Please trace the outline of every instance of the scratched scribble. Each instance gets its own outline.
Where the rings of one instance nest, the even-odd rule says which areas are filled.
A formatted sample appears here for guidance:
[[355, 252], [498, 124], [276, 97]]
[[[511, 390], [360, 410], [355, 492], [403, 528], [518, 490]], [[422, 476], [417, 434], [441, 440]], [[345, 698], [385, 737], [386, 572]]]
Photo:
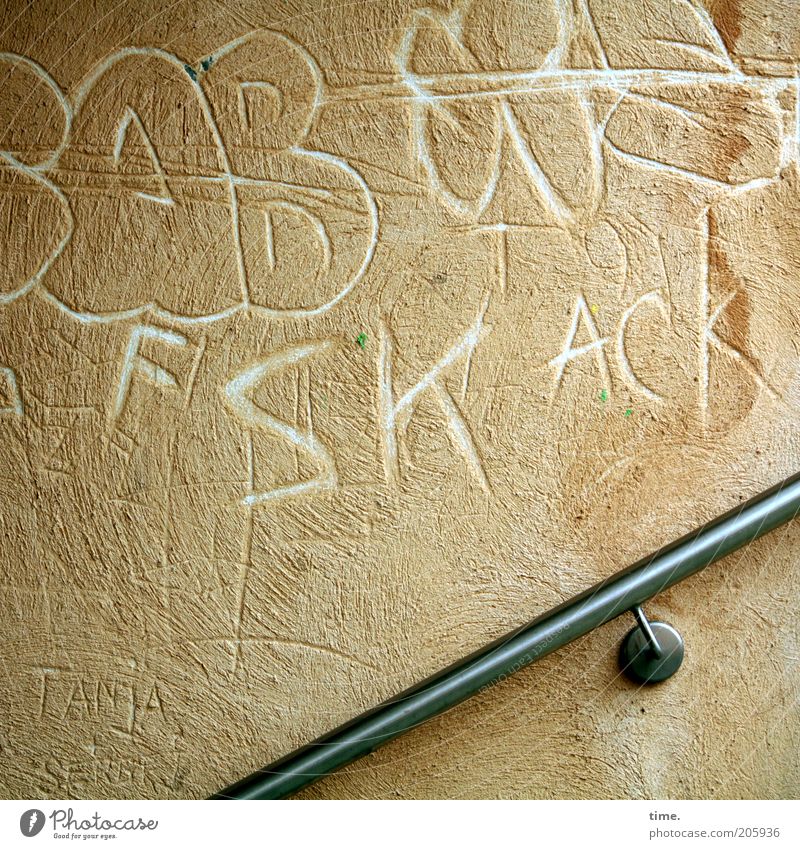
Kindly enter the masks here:
[[[146, 0], [125, 10], [79, 0], [56, 20], [33, 3], [12, 2], [0, 38], [0, 504], [0, 790], [13, 797], [199, 797], [315, 736], [797, 469], [800, 217], [800, 28], [788, 0], [458, 0], [336, 4], [194, 4], [191, 11]], [[653, 605], [692, 645], [691, 674], [677, 676], [655, 702], [608, 674], [621, 630], [607, 629], [407, 739], [306, 792], [310, 797], [481, 796], [796, 797], [797, 702], [796, 530], [792, 528]], [[481, 765], [503, 762], [501, 783]]]

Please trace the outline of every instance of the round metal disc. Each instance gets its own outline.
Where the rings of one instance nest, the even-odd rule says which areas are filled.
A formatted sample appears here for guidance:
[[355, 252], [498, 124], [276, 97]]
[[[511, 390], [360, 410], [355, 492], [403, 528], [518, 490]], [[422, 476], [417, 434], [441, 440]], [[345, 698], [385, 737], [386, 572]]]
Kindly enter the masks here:
[[671, 677], [681, 665], [684, 655], [684, 645], [681, 635], [671, 626], [662, 622], [651, 622], [650, 626], [661, 650], [660, 656], [652, 650], [643, 632], [637, 625], [625, 636], [620, 649], [620, 666], [627, 676], [638, 683], [647, 684], [657, 683]]

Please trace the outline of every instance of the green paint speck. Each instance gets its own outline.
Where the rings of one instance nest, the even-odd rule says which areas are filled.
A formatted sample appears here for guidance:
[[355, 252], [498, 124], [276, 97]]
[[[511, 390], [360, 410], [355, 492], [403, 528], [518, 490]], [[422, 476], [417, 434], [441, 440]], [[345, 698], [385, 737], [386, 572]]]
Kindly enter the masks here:
[[197, 74], [193, 67], [185, 63], [184, 68], [186, 72], [192, 80], [192, 81], [197, 82]]
[[356, 340], [357, 344], [363, 349], [365, 349], [367, 341], [367, 336], [364, 332], [358, 335]]
[[627, 408], [625, 411], [625, 416], [628, 417], [632, 414], [632, 410], [631, 408]]
[[608, 393], [606, 389], [604, 389], [599, 393], [599, 397], [602, 402], [606, 402], [608, 398]]

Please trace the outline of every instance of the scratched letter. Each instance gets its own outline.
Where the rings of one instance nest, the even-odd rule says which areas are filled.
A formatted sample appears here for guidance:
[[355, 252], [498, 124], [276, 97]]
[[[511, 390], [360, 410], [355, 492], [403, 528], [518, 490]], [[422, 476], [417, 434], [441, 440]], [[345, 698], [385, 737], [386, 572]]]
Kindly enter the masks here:
[[485, 300], [472, 327], [417, 383], [405, 392], [399, 400], [395, 401], [392, 372], [392, 342], [388, 331], [385, 327], [381, 327], [381, 355], [379, 367], [379, 378], [387, 478], [396, 484], [399, 479], [399, 464], [397, 446], [397, 416], [404, 413], [410, 416], [413, 412], [414, 402], [421, 392], [429, 388], [434, 390], [447, 420], [454, 442], [466, 460], [472, 472], [484, 490], [489, 491], [488, 481], [471, 433], [449, 390], [439, 380], [446, 368], [465, 357], [468, 363], [481, 337], [484, 317], [488, 304]]
[[654, 302], [658, 307], [665, 319], [669, 322], [669, 310], [667, 304], [658, 292], [654, 290], [643, 295], [625, 311], [620, 322], [617, 338], [617, 353], [622, 373], [626, 383], [630, 388], [640, 392], [651, 400], [662, 401], [662, 397], [645, 385], [637, 376], [628, 358], [625, 343], [628, 323], [635, 312], [643, 303]]
[[337, 483], [337, 475], [333, 456], [324, 444], [314, 435], [310, 403], [307, 410], [308, 428], [305, 432], [269, 414], [252, 400], [252, 394], [265, 377], [286, 367], [297, 363], [311, 355], [327, 349], [330, 345], [329, 341], [299, 344], [279, 352], [239, 373], [225, 387], [226, 400], [235, 413], [253, 427], [264, 429], [280, 436], [307, 453], [316, 461], [321, 470], [320, 474], [313, 479], [283, 486], [264, 492], [254, 492], [254, 474], [251, 441], [250, 456], [250, 492], [242, 501], [243, 505], [250, 506], [305, 493], [314, 493], [335, 488]]
[[0, 366], [0, 377], [6, 385], [7, 390], [0, 393], [0, 401], [7, 402], [0, 406], [0, 415], [5, 414], [11, 414], [23, 417], [23, 407], [22, 398], [15, 373], [10, 367]]
[[[603, 346], [609, 341], [608, 337], [600, 337], [599, 332], [583, 295], [579, 293], [575, 306], [570, 326], [567, 333], [561, 354], [550, 361], [549, 365], [554, 366], [556, 370], [555, 377], [555, 389], [559, 389], [567, 363], [585, 354], [594, 352], [598, 368], [606, 386], [610, 385], [610, 376]], [[581, 317], [588, 331], [592, 341], [578, 348], [573, 347]]]
[[127, 397], [134, 372], [141, 374], [157, 385], [175, 387], [179, 386], [175, 376], [151, 360], [142, 356], [139, 352], [140, 343], [143, 338], [157, 340], [174, 346], [186, 346], [187, 338], [180, 334], [162, 329], [145, 325], [137, 325], [132, 331], [124, 358], [114, 410], [114, 420], [118, 417], [124, 406]]

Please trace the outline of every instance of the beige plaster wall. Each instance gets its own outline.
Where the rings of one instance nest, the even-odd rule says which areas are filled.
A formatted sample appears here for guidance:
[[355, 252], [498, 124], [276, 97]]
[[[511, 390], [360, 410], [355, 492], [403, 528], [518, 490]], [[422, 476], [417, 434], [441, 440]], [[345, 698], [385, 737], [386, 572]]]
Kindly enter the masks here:
[[[684, 0], [532, 0], [528, 2], [54, 2], [6, 3], [0, 33], [0, 792], [9, 797], [201, 797], [326, 731], [798, 468], [800, 207], [800, 28], [793, 0], [695, 3]], [[630, 622], [619, 620], [304, 793], [308, 797], [795, 797], [799, 789], [798, 527], [790, 526], [656, 599], [649, 612], [678, 626], [688, 642], [685, 666], [670, 683], [642, 692], [619, 677], [614, 655]]]

